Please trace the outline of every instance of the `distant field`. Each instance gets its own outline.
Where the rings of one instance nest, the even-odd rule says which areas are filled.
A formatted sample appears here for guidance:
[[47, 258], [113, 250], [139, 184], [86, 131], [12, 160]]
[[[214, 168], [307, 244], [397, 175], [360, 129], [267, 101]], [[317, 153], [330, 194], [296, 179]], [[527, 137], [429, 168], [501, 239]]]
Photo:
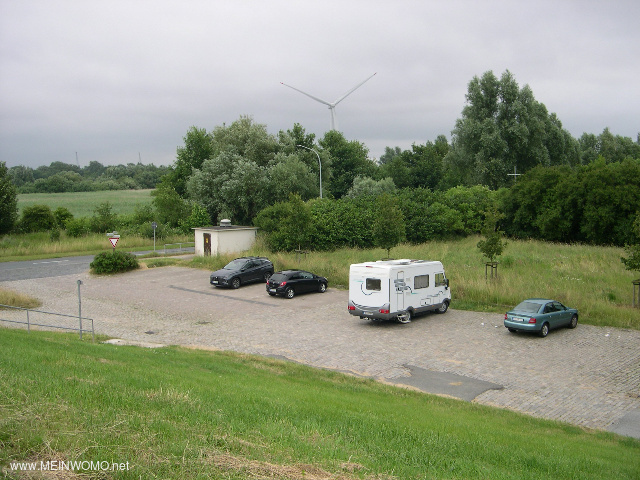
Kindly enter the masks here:
[[137, 205], [152, 204], [151, 189], [144, 190], [127, 190], [86, 192], [52, 193], [18, 194], [18, 207], [20, 214], [26, 206], [46, 204], [53, 210], [59, 207], [65, 207], [76, 217], [88, 217], [92, 216], [96, 207], [105, 202], [110, 202], [114, 214], [126, 214], [133, 213]]

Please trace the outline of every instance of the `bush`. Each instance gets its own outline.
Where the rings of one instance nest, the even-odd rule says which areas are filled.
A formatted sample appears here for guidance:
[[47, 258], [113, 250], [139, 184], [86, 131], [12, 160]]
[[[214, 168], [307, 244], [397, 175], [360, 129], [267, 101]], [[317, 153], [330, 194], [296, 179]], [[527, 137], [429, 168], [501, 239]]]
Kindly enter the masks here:
[[20, 227], [23, 232], [27, 233], [50, 230], [56, 226], [55, 218], [49, 206], [45, 205], [32, 205], [23, 209], [22, 216], [20, 223]]
[[66, 230], [68, 236], [76, 238], [84, 236], [90, 233], [89, 221], [85, 218], [78, 218], [66, 221]]
[[112, 212], [112, 205], [108, 202], [104, 202], [94, 209], [94, 215], [90, 221], [90, 228], [93, 233], [105, 233], [111, 231], [116, 227], [117, 219], [117, 215]]
[[125, 252], [119, 252], [115, 251], [112, 253], [102, 252], [95, 256], [94, 260], [91, 262], [90, 267], [95, 274], [106, 274], [124, 272], [139, 268], [139, 264], [137, 258], [132, 254]]
[[73, 214], [65, 207], [58, 207], [53, 213], [56, 223], [58, 227], [64, 229], [69, 221], [73, 219]]

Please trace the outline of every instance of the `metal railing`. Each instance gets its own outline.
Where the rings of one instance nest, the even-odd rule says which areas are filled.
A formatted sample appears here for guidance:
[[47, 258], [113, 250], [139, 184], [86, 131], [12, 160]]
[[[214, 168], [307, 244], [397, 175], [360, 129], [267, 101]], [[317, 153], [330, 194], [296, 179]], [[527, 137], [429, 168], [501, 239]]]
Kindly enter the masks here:
[[[32, 326], [36, 326], [69, 330], [78, 331], [80, 339], [82, 340], [82, 332], [91, 332], [92, 336], [92, 341], [95, 341], [95, 336], [94, 323], [93, 319], [76, 315], [70, 315], [25, 308], [6, 305], [0, 305], [1, 308], [4, 308], [16, 310], [21, 310], [26, 312], [26, 321], [23, 321], [0, 318], [0, 321], [26, 325], [29, 332]], [[35, 323], [30, 319], [30, 312], [32, 313], [50, 315], [62, 317], [74, 318], [78, 320], [78, 327], [71, 327], [58, 325]], [[91, 322], [91, 330], [83, 329], [82, 323], [84, 319]]]
[[190, 251], [191, 248], [195, 248], [195, 242], [186, 242], [184, 243], [183, 243], [164, 244], [164, 248], [163, 253], [165, 256], [167, 253], [167, 247], [176, 246], [178, 246], [178, 249], [174, 248], [170, 248], [171, 252], [169, 253], [175, 253], [176, 249], [180, 254], [183, 250], [183, 246], [185, 246], [184, 248]]

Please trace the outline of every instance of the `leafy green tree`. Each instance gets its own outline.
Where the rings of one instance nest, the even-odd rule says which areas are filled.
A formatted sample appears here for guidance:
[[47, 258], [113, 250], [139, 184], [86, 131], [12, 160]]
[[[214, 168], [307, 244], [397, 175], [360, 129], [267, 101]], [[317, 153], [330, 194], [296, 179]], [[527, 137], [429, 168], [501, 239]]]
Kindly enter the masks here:
[[214, 153], [213, 136], [207, 132], [205, 128], [198, 128], [192, 125], [183, 138], [185, 144], [177, 149], [177, 159], [164, 181], [169, 188], [173, 189], [176, 193], [182, 197], [186, 196], [186, 184], [195, 169], [200, 169], [204, 161], [212, 157]]
[[381, 177], [390, 176], [399, 188], [409, 187], [414, 188], [425, 188], [435, 189], [439, 187], [443, 181], [444, 172], [443, 163], [445, 157], [449, 150], [449, 146], [446, 137], [439, 135], [435, 143], [430, 141], [423, 145], [413, 144], [411, 150], [406, 150], [393, 157], [380, 167]]
[[30, 184], [34, 182], [34, 176], [33, 169], [29, 167], [23, 166], [15, 166], [10, 168], [8, 172], [11, 179], [16, 187], [21, 187], [27, 184]]
[[483, 184], [495, 189], [509, 184], [509, 174], [516, 168], [522, 174], [537, 165], [579, 164], [577, 142], [565, 131], [555, 115], [549, 115], [545, 106], [536, 101], [529, 86], [519, 87], [511, 73], [507, 70], [499, 80], [490, 70], [480, 78], [474, 77], [468, 86], [467, 103], [462, 112], [462, 118], [458, 119], [453, 131], [452, 150], [446, 161], [449, 172], [462, 184]]
[[47, 205], [31, 205], [23, 209], [20, 224], [20, 229], [26, 233], [51, 230], [56, 226], [55, 218], [49, 206]]
[[273, 159], [279, 148], [278, 142], [276, 137], [268, 133], [266, 125], [255, 123], [251, 116], [242, 116], [228, 126], [224, 125], [215, 127], [212, 133], [213, 157], [225, 153], [237, 155], [262, 167], [266, 167]]
[[377, 197], [385, 193], [393, 195], [397, 190], [396, 186], [391, 178], [387, 178], [377, 181], [368, 177], [356, 176], [352, 186], [344, 197], [351, 198], [356, 198], [362, 196], [366, 196]]
[[12, 230], [18, 217], [17, 196], [17, 190], [10, 177], [5, 162], [0, 161], [0, 235], [8, 233]]
[[189, 205], [168, 183], [162, 182], [157, 188], [151, 192], [153, 199], [153, 204], [157, 213], [157, 220], [172, 227], [177, 227], [182, 219], [184, 219], [189, 213]]
[[385, 165], [389, 163], [396, 157], [402, 153], [402, 149], [397, 146], [393, 148], [387, 146], [385, 149], [385, 153], [381, 155], [378, 161], [379, 165]]
[[187, 184], [189, 198], [203, 205], [212, 219], [217, 220], [221, 217], [226, 217], [239, 224], [250, 224], [256, 215], [264, 206], [269, 205], [269, 186], [268, 169], [257, 164], [236, 154], [226, 152], [220, 154], [212, 159], [205, 161], [201, 169], [194, 172]]
[[306, 163], [302, 161], [297, 153], [287, 155], [278, 153], [267, 170], [270, 191], [274, 198], [282, 198], [292, 193], [298, 194], [304, 201], [319, 196], [319, 180], [317, 162], [315, 171], [310, 168]]
[[449, 189], [437, 196], [443, 204], [459, 213], [459, 217], [463, 226], [463, 233], [466, 235], [476, 234], [482, 231], [485, 219], [485, 212], [492, 209], [497, 209], [498, 205], [495, 192], [484, 186], [477, 185], [471, 187], [459, 186]]
[[346, 194], [353, 184], [353, 180], [358, 176], [374, 177], [377, 169], [376, 164], [368, 158], [368, 150], [362, 143], [355, 141], [347, 141], [341, 133], [333, 130], [326, 133], [323, 139], [319, 141], [320, 146], [325, 150], [329, 152], [331, 160], [331, 180], [328, 186], [328, 190], [334, 198], [340, 198]]
[[635, 159], [640, 159], [640, 137], [634, 142], [631, 138], [613, 134], [608, 128], [605, 128], [601, 134], [597, 135], [584, 133], [579, 140], [580, 156], [582, 164], [589, 164], [601, 156], [607, 163], [620, 162], [628, 158]]
[[634, 241], [625, 245], [625, 249], [626, 257], [620, 257], [627, 270], [636, 271], [640, 271], [640, 212], [636, 214], [636, 218], [633, 225]]
[[274, 251], [291, 251], [306, 248], [311, 235], [312, 221], [310, 207], [304, 203], [299, 195], [290, 193], [288, 202], [280, 202], [264, 209], [255, 217], [254, 224], [266, 233], [269, 248]]
[[498, 226], [501, 215], [497, 210], [491, 210], [485, 214], [486, 219], [484, 231], [483, 233], [485, 238], [477, 243], [477, 247], [488, 260], [490, 262], [495, 262], [497, 258], [502, 254], [507, 244], [507, 242], [503, 240], [503, 235]]
[[396, 198], [386, 193], [384, 193], [377, 198], [377, 211], [375, 220], [373, 226], [373, 237], [375, 245], [379, 247], [387, 250], [387, 257], [390, 257], [390, 250], [405, 239], [405, 225], [402, 212], [397, 203]]
[[185, 233], [190, 233], [192, 228], [199, 228], [211, 225], [211, 219], [209, 215], [204, 207], [197, 203], [193, 203], [191, 213], [180, 225], [182, 229]]
[[628, 158], [621, 162], [606, 163], [602, 158], [578, 170], [574, 194], [581, 199], [580, 240], [595, 244], [606, 244], [623, 245], [631, 241], [635, 216], [640, 207], [640, 159], [634, 160]]

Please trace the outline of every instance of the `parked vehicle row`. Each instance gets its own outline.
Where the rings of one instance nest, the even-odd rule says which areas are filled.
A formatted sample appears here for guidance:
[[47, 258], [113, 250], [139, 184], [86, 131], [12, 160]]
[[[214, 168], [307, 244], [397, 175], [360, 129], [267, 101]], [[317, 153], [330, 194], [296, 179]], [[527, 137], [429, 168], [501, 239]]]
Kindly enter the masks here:
[[328, 280], [324, 277], [302, 270], [289, 270], [274, 272], [274, 267], [271, 261], [264, 257], [241, 257], [230, 262], [221, 269], [214, 272], [210, 275], [210, 284], [219, 287], [230, 287], [236, 289], [243, 285], [262, 281], [266, 282], [266, 291], [270, 296], [281, 295], [290, 299], [297, 295], [302, 293], [317, 292], [324, 293], [328, 286]]
[[[401, 323], [409, 323], [414, 316], [431, 311], [442, 314], [447, 312], [452, 299], [449, 281], [441, 262], [410, 259], [402, 259], [360, 263], [350, 265], [348, 311], [351, 315], [374, 321], [395, 320]], [[271, 296], [279, 295], [291, 299], [300, 294], [314, 292], [324, 293], [328, 287], [327, 278], [302, 270], [287, 270], [275, 272], [273, 263], [265, 257], [254, 257], [236, 258], [221, 269], [211, 273], [210, 283], [217, 287], [230, 287], [236, 289], [248, 283], [264, 281], [267, 294]], [[578, 321], [578, 310], [551, 299], [531, 298], [522, 302], [504, 315], [504, 326], [511, 332], [532, 332], [546, 338], [550, 330], [563, 327], [576, 328]]]

